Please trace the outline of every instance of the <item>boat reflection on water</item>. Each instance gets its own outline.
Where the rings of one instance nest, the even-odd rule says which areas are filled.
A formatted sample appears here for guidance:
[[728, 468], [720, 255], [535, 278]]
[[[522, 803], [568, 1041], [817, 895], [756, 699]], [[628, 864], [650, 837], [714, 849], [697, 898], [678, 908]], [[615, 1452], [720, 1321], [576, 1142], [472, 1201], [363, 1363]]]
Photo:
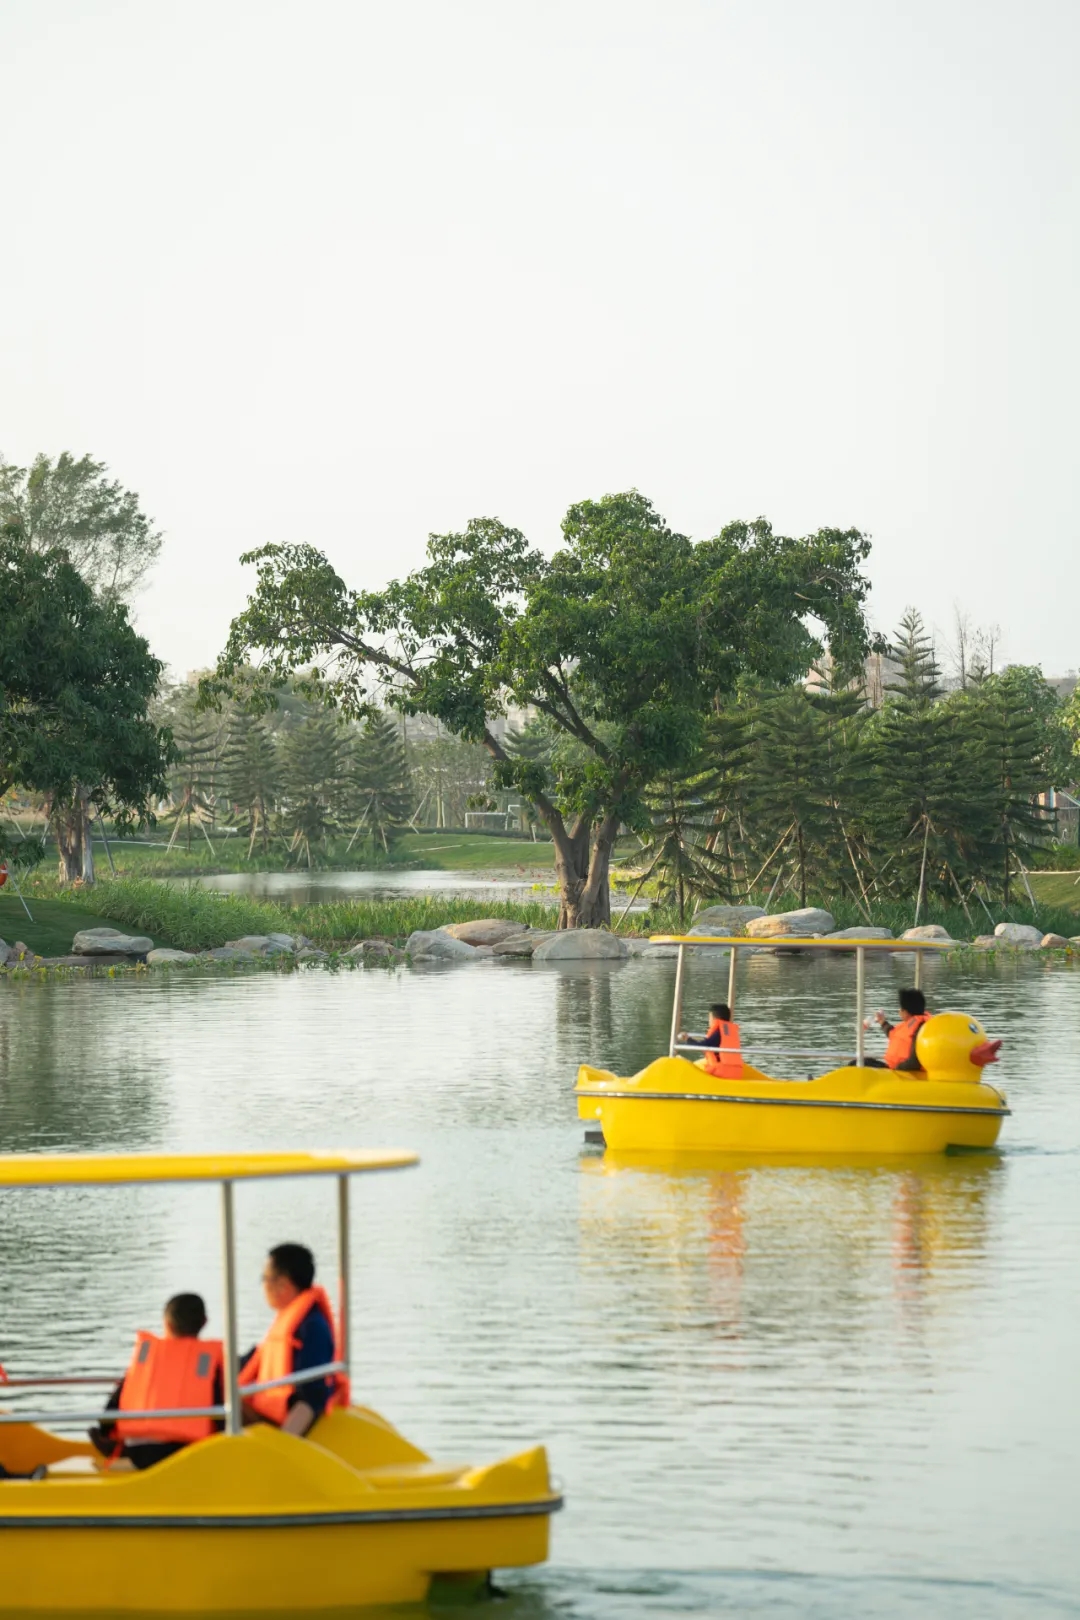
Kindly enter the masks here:
[[610, 1151], [581, 1157], [580, 1238], [584, 1273], [610, 1272], [669, 1273], [671, 1284], [656, 1300], [677, 1313], [710, 1311], [718, 1334], [740, 1338], [784, 1319], [825, 1339], [858, 1331], [859, 1321], [878, 1314], [884, 1301], [891, 1300], [903, 1327], [914, 1327], [928, 1308], [954, 1309], [994, 1247], [994, 1217], [1007, 1174], [1007, 1161], [997, 1152], [841, 1161], [793, 1157], [748, 1160], [745, 1156], [620, 1154]]

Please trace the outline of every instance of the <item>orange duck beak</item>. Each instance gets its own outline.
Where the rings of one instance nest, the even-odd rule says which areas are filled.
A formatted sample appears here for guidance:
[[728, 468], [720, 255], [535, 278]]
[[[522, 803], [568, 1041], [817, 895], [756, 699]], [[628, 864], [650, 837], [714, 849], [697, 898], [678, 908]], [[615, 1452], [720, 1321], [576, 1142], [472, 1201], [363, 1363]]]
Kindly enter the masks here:
[[997, 1061], [999, 1052], [1002, 1045], [1002, 1039], [988, 1039], [974, 1048], [969, 1055], [970, 1062], [977, 1067], [981, 1068]]

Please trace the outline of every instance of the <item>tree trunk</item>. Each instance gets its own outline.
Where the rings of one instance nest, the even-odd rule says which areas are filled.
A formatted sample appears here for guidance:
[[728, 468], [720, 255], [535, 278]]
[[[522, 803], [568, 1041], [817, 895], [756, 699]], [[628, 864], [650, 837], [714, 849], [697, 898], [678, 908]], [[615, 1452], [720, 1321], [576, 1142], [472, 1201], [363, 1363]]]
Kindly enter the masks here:
[[52, 822], [57, 840], [59, 859], [59, 881], [64, 884], [79, 882], [91, 886], [95, 880], [91, 835], [91, 821], [88, 804], [89, 796], [85, 788], [79, 787], [70, 803], [53, 807]]
[[557, 811], [550, 815], [537, 805], [551, 831], [556, 851], [556, 869], [560, 891], [559, 929], [605, 927], [610, 925], [610, 859], [618, 827], [618, 819], [607, 815], [594, 830], [591, 820], [581, 817], [572, 833], [568, 833]]
[[[594, 829], [594, 818], [582, 814], [578, 817], [572, 830], [568, 830], [562, 815], [556, 805], [542, 793], [532, 794], [522, 791], [550, 832], [554, 843], [556, 872], [560, 894], [558, 929], [603, 927], [610, 925], [610, 860], [619, 825], [619, 817], [607, 813]], [[509, 759], [501, 744], [489, 731], [485, 731], [483, 743], [495, 760], [504, 763]], [[618, 784], [618, 793], [627, 785], [624, 781]]]

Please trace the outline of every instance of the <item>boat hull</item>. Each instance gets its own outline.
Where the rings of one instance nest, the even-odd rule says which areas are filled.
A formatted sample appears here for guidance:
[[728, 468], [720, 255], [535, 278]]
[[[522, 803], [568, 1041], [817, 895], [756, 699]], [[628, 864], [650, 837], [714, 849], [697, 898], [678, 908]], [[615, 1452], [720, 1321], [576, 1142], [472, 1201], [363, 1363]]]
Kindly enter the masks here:
[[0, 1529], [4, 1577], [0, 1612], [144, 1613], [293, 1614], [424, 1601], [435, 1575], [475, 1573], [478, 1581], [488, 1570], [541, 1563], [548, 1557], [548, 1518], [512, 1518], [464, 1522], [456, 1520], [398, 1524], [355, 1524], [186, 1529], [104, 1524], [88, 1528]]
[[759, 1155], [877, 1156], [938, 1154], [952, 1148], [987, 1149], [995, 1145], [1007, 1110], [999, 1093], [985, 1084], [934, 1082], [878, 1070], [841, 1068], [812, 1081], [778, 1080], [751, 1069], [737, 1082], [711, 1079], [699, 1066], [677, 1057], [659, 1059], [630, 1080], [583, 1065], [577, 1085], [579, 1115], [589, 1123], [601, 1125], [606, 1146], [616, 1151], [676, 1154], [683, 1152]]
[[[303, 1441], [260, 1425], [237, 1437], [217, 1436], [190, 1447], [143, 1473], [99, 1469], [84, 1455], [50, 1462], [46, 1480], [0, 1482], [0, 1612], [294, 1614], [421, 1602], [438, 1577], [481, 1580], [491, 1569], [533, 1565], [548, 1557], [550, 1516], [561, 1504], [551, 1486], [543, 1447], [476, 1469], [435, 1465], [375, 1414], [354, 1410], [329, 1415]], [[8, 1444], [27, 1457], [41, 1432], [16, 1426]]]

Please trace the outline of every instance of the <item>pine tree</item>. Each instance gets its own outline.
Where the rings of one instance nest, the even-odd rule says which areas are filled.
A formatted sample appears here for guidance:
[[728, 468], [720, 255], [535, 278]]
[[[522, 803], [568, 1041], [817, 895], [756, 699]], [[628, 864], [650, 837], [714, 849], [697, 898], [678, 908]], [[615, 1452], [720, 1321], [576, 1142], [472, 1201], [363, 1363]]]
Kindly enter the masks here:
[[979, 744], [957, 703], [942, 703], [940, 674], [932, 646], [920, 616], [911, 609], [903, 618], [892, 655], [900, 667], [898, 677], [888, 685], [885, 704], [873, 727], [875, 773], [872, 818], [882, 854], [880, 877], [889, 869], [889, 888], [904, 895], [916, 892], [915, 918], [920, 916], [932, 887], [944, 895], [960, 889], [960, 877], [979, 871], [987, 832], [987, 807], [978, 760]]
[[286, 732], [281, 745], [281, 761], [285, 808], [284, 819], [286, 831], [291, 835], [290, 858], [313, 867], [337, 826], [335, 811], [343, 773], [343, 734], [337, 717], [328, 710], [312, 709]]
[[166, 709], [166, 715], [178, 756], [170, 770], [169, 783], [173, 806], [161, 819], [175, 822], [169, 845], [170, 849], [175, 842], [181, 825], [185, 824], [187, 850], [191, 849], [193, 820], [213, 851], [207, 828], [216, 820], [216, 801], [222, 745], [222, 723], [218, 717], [198, 710], [196, 689], [182, 686], [173, 693]]
[[343, 789], [339, 800], [343, 821], [354, 826], [354, 838], [363, 827], [387, 855], [407, 823], [413, 806], [413, 798], [404, 749], [396, 726], [389, 716], [381, 713], [370, 716], [362, 732], [351, 739], [343, 774]]
[[659, 902], [675, 901], [681, 931], [686, 925], [688, 904], [703, 898], [726, 894], [730, 880], [730, 862], [724, 851], [715, 849], [715, 806], [719, 775], [704, 753], [691, 761], [685, 770], [669, 772], [649, 785], [641, 797], [649, 825], [639, 834], [640, 850], [631, 860], [638, 879], [635, 895], [646, 882], [654, 882]]
[[984, 767], [984, 779], [992, 822], [991, 841], [996, 848], [1004, 904], [1009, 905], [1013, 860], [1022, 860], [1027, 850], [1048, 835], [1047, 812], [1036, 802], [1038, 796], [1054, 785], [1048, 772], [1046, 730], [1033, 706], [1032, 695], [1021, 676], [1026, 672], [1009, 670], [985, 679], [970, 704], [972, 725], [981, 739]]
[[248, 858], [257, 839], [261, 841], [264, 854], [268, 852], [270, 823], [280, 786], [281, 764], [275, 740], [263, 718], [238, 710], [231, 716], [222, 758], [222, 774], [230, 803], [244, 814], [249, 835]]
[[768, 861], [775, 858], [797, 888], [801, 906], [805, 906], [812, 881], [824, 878], [829, 864], [828, 854], [835, 830], [828, 789], [828, 737], [821, 713], [803, 687], [793, 687], [766, 698], [760, 705], [754, 731], [754, 745], [751, 762], [751, 811], [757, 837], [773, 851]]

